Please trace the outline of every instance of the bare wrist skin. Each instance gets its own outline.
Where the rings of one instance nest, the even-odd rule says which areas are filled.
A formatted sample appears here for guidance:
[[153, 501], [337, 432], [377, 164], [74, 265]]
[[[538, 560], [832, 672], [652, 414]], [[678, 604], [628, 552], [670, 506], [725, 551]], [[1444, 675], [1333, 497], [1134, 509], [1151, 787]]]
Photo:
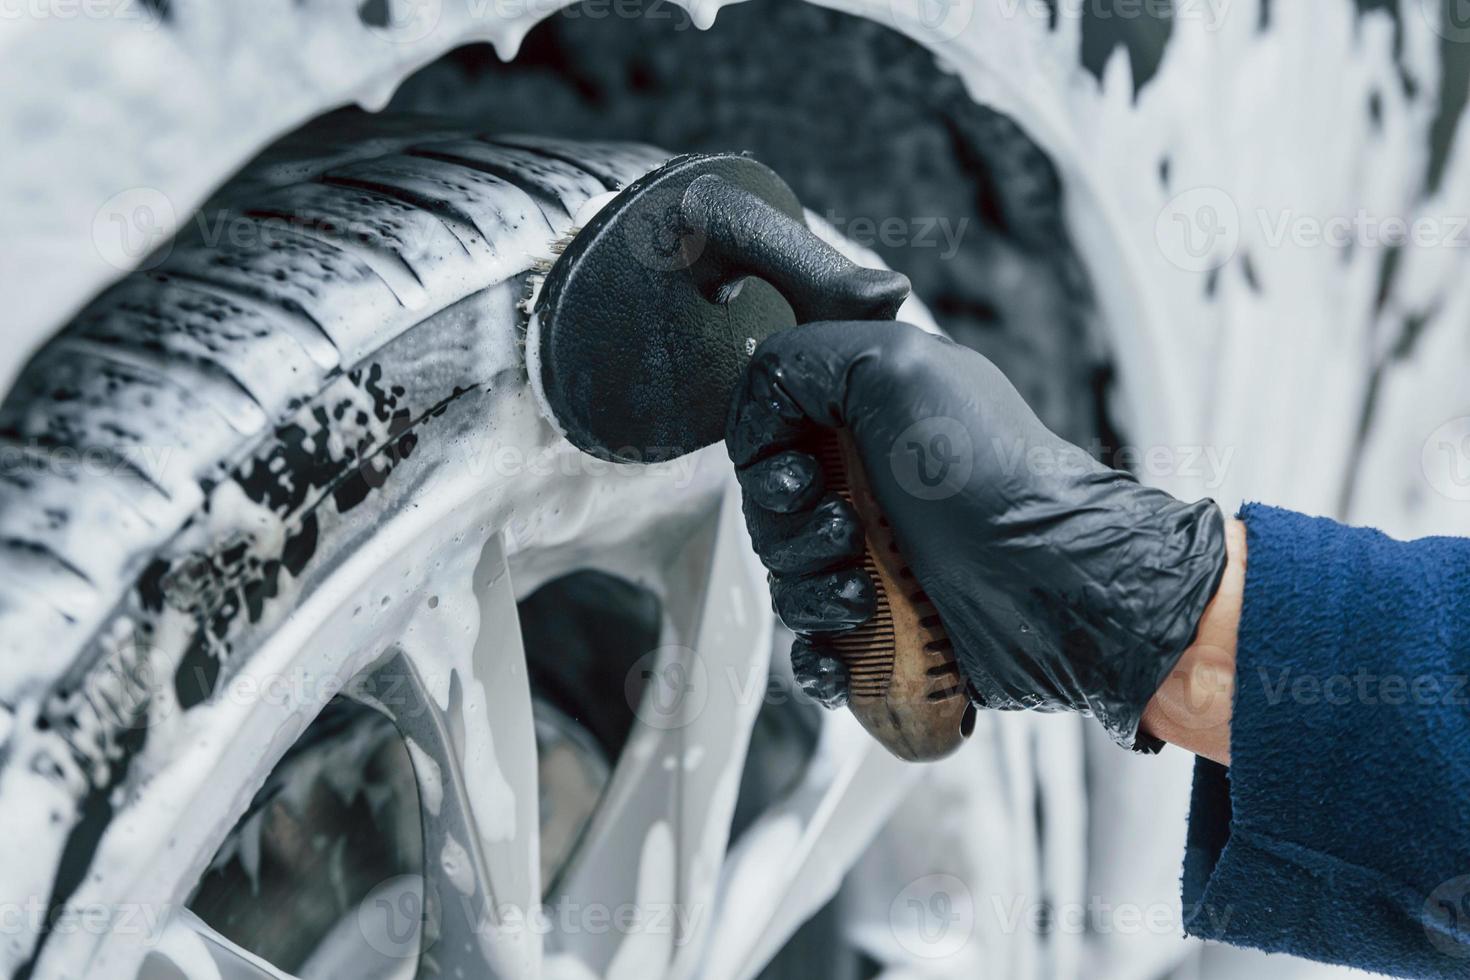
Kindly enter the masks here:
[[1228, 767], [1230, 760], [1230, 726], [1235, 680], [1236, 639], [1243, 598], [1247, 554], [1245, 529], [1241, 521], [1227, 521], [1226, 536], [1227, 565], [1220, 585], [1202, 617], [1194, 644], [1188, 648], [1145, 708], [1141, 724], [1143, 732]]

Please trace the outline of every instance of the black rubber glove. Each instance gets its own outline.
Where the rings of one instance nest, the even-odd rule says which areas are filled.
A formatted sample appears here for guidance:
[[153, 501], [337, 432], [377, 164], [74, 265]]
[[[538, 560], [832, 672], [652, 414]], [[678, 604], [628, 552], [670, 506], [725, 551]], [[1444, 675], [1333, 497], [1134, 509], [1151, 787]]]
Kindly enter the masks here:
[[863, 535], [857, 515], [843, 499], [824, 491], [820, 468], [808, 452], [816, 427], [846, 426], [855, 439], [868, 479], [921, 586], [934, 603], [953, 642], [973, 700], [982, 708], [1090, 711], [1125, 746], [1156, 751], [1158, 743], [1137, 733], [1143, 709], [1195, 636], [1197, 626], [1223, 574], [1226, 559], [1223, 515], [1210, 499], [1188, 504], [1101, 464], [1046, 429], [999, 370], [982, 355], [906, 324], [882, 321], [813, 323], [770, 337], [757, 349], [732, 406], [726, 441], [744, 492], [746, 518], [757, 550], [770, 571], [775, 610], [797, 635], [792, 665], [807, 692], [832, 707], [846, 702], [846, 670], [822, 645], [823, 635], [859, 626], [873, 611], [873, 584], [860, 566]]

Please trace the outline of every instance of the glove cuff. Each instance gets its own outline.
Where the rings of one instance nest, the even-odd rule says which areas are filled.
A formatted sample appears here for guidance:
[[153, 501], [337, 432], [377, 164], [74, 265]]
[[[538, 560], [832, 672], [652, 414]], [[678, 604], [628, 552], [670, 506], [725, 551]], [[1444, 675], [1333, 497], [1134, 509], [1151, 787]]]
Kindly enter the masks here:
[[1090, 707], [1115, 741], [1127, 749], [1151, 755], [1162, 749], [1162, 741], [1139, 732], [1143, 711], [1187, 650], [1196, 640], [1200, 623], [1223, 578], [1227, 564], [1226, 521], [1220, 509], [1210, 497], [1187, 504], [1168, 498], [1168, 505], [1160, 509], [1149, 549], [1134, 565], [1133, 582], [1122, 583], [1125, 595], [1152, 597], [1130, 615], [1137, 631], [1135, 643], [1116, 651], [1113, 661], [1120, 666], [1115, 685], [1108, 685], [1113, 697], [1100, 699]]

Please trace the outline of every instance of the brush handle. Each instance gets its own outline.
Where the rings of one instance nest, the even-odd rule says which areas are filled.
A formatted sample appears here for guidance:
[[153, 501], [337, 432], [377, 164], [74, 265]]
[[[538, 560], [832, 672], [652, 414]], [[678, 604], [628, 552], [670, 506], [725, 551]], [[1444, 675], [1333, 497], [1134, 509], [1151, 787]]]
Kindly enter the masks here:
[[[973, 728], [974, 715], [949, 637], [899, 549], [892, 530], [873, 495], [850, 434], [839, 430], [824, 437], [819, 454], [829, 488], [844, 495], [861, 517], [866, 533], [864, 563], [876, 589], [876, 614], [860, 628], [823, 641], [845, 662], [849, 673], [849, 706], [862, 725], [893, 754], [908, 761], [932, 761], [953, 752]], [[753, 277], [776, 291], [789, 307], [796, 324], [830, 320], [893, 319], [911, 290], [908, 280], [897, 272], [860, 267], [815, 236], [802, 220], [799, 206], [788, 211], [720, 175], [706, 174], [691, 180], [680, 204], [685, 240], [701, 245], [698, 260], [690, 265], [688, 277], [706, 300], [726, 310], [736, 296], [731, 287]], [[760, 338], [754, 330], [732, 329], [731, 336], [744, 340], [736, 349], [754, 350]], [[746, 324], [766, 333], [776, 328], [774, 318], [763, 316]], [[746, 301], [753, 304], [760, 290], [746, 288]]]
[[950, 640], [937, 611], [923, 591], [898, 546], [893, 530], [873, 495], [853, 439], [844, 428], [824, 433], [817, 452], [828, 488], [846, 498], [862, 520], [865, 531], [864, 566], [877, 591], [874, 616], [862, 626], [823, 641], [845, 662], [849, 672], [849, 706], [864, 728], [894, 754], [908, 761], [933, 761], [953, 752], [973, 728], [974, 714]]

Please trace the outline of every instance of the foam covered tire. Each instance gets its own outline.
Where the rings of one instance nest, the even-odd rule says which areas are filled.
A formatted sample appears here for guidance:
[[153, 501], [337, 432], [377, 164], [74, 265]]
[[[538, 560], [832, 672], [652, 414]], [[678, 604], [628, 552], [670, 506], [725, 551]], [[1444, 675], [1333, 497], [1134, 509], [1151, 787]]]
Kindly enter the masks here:
[[[62, 908], [87, 878], [113, 815], [149, 776], [137, 760], [165, 756], [187, 727], [171, 721], [210, 701], [220, 685], [324, 574], [364, 544], [383, 515], [403, 506], [413, 488], [395, 476], [428, 440], [454, 438], [455, 425], [524, 380], [514, 343], [527, 272], [588, 198], [618, 188], [666, 158], [649, 147], [482, 136], [434, 120], [342, 113], [270, 149], [223, 189], [182, 232], [95, 300], [37, 355], [0, 409], [0, 861], [5, 899]], [[50, 918], [41, 930], [0, 933], [0, 976], [71, 975], [68, 956], [52, 971]]]

